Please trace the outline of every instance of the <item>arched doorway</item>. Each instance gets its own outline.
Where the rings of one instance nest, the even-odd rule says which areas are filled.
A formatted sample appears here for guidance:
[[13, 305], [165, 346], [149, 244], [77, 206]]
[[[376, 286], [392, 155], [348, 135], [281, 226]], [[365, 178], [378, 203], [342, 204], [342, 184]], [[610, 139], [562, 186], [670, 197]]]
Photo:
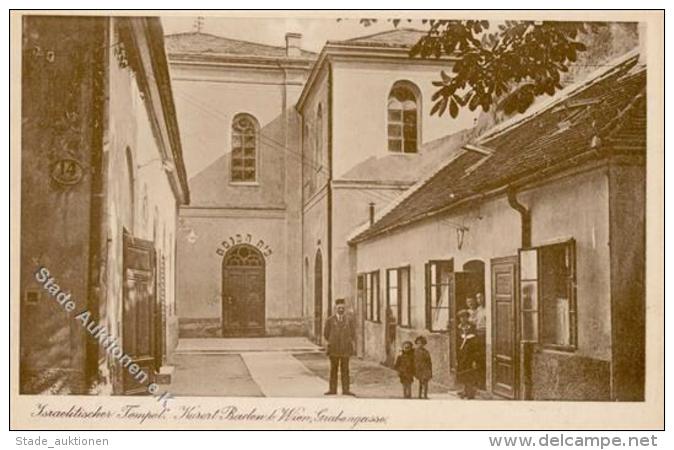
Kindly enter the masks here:
[[320, 249], [318, 249], [315, 257], [314, 276], [314, 336], [316, 341], [320, 343], [322, 334], [322, 316], [323, 304], [322, 295], [323, 291], [322, 274], [322, 255]]
[[254, 247], [246, 244], [241, 244], [233, 247], [224, 255], [222, 266], [222, 333], [223, 337], [248, 336], [257, 336], [265, 334], [265, 263], [263, 255]]
[[480, 260], [471, 260], [466, 262], [463, 266], [463, 272], [469, 272], [478, 274], [477, 277], [482, 281], [481, 290], [478, 286], [478, 291], [484, 295], [484, 285], [485, 267], [485, 263]]

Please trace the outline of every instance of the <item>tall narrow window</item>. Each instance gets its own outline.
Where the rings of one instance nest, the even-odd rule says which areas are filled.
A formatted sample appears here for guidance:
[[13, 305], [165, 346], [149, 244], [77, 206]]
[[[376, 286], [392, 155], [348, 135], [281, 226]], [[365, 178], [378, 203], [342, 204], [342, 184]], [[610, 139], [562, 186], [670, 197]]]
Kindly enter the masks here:
[[411, 326], [411, 314], [410, 283], [410, 267], [406, 267], [398, 270], [399, 278], [399, 321], [400, 325], [407, 327]]
[[426, 323], [427, 328], [431, 331], [447, 331], [449, 322], [450, 298], [450, 279], [453, 268], [453, 261], [449, 260], [440, 260], [438, 261], [431, 261], [426, 264], [426, 293], [427, 297], [426, 312], [427, 312]]
[[359, 294], [363, 304], [365, 319], [371, 321], [379, 322], [381, 319], [380, 302], [379, 271], [366, 273], [358, 275], [358, 284]]
[[411, 310], [410, 287], [410, 267], [400, 267], [402, 268], [391, 269], [387, 270], [387, 321], [391, 323], [398, 323], [400, 326], [407, 327], [411, 326]]
[[380, 286], [379, 271], [374, 271], [369, 274], [371, 287], [372, 287], [371, 293], [371, 297], [372, 311], [371, 316], [373, 321], [380, 322], [381, 318]]
[[398, 271], [395, 269], [389, 269], [387, 272], [387, 323], [398, 323], [398, 300], [399, 296], [398, 279]]
[[320, 103], [317, 110], [316, 124], [315, 137], [315, 144], [314, 149], [315, 153], [314, 157], [315, 171], [317, 172], [322, 169], [323, 159], [323, 151], [322, 147], [323, 141], [323, 127], [322, 106]]
[[234, 117], [232, 125], [232, 143], [231, 166], [231, 182], [256, 182], [257, 162], [258, 126], [256, 120], [251, 116], [247, 114], [239, 114]]
[[577, 323], [575, 281], [575, 245], [573, 240], [563, 243], [520, 250], [522, 336], [523, 340], [540, 342], [545, 345], [566, 349], [573, 349], [577, 344]]
[[390, 152], [407, 153], [416, 153], [418, 149], [418, 103], [419, 101], [416, 87], [408, 82], [399, 82], [394, 85], [389, 95], [388, 102], [388, 148]]

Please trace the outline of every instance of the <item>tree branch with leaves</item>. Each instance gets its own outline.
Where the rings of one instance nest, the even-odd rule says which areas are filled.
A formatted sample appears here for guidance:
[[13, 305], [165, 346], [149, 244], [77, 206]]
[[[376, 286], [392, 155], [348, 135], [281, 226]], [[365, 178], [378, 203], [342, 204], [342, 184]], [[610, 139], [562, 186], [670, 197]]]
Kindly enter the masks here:
[[[602, 23], [546, 21], [507, 21], [497, 24], [495, 32], [490, 31], [490, 22], [486, 20], [442, 20], [426, 19], [421, 22], [429, 26], [429, 31], [410, 49], [410, 56], [424, 58], [445, 58], [454, 62], [450, 71], [441, 71], [441, 79], [432, 83], [438, 88], [432, 96], [433, 104], [431, 115], [442, 115], [447, 111], [452, 118], [458, 117], [461, 108], [466, 107], [473, 111], [479, 108], [486, 112], [495, 107], [509, 114], [526, 111], [536, 98], [544, 94], [553, 95], [562, 87], [562, 74], [569, 71], [569, 65], [577, 61], [579, 53], [587, 51], [586, 45], [581, 42], [582, 35], [596, 32], [607, 24]], [[365, 18], [359, 20], [363, 26], [370, 26], [378, 20]], [[389, 19], [396, 28], [401, 23], [402, 19]]]
[[429, 32], [413, 46], [410, 52], [412, 57], [433, 58], [450, 58], [454, 60], [451, 72], [441, 71], [441, 79], [432, 83], [438, 88], [431, 98], [435, 102], [430, 113], [441, 115], [446, 111], [454, 118], [458, 116], [461, 107], [468, 107], [472, 112], [479, 107], [486, 112], [496, 105], [508, 114], [525, 111], [534, 102], [535, 98], [543, 94], [554, 95], [557, 90], [563, 88], [560, 82], [563, 73], [568, 71], [569, 65], [577, 60], [579, 53], [588, 50], [579, 38], [582, 34], [596, 31], [602, 24], [597, 23], [534, 21], [507, 21], [498, 25], [498, 31], [489, 32], [490, 23], [485, 20], [426, 20], [430, 27]]

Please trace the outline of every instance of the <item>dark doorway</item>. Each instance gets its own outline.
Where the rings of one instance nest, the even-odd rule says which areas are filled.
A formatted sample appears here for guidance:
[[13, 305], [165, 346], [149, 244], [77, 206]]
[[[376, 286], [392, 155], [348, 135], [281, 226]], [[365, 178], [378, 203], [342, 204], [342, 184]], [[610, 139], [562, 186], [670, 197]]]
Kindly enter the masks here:
[[322, 255], [320, 249], [318, 249], [315, 257], [314, 276], [314, 337], [317, 343], [321, 343], [322, 329], [323, 292], [322, 273], [323, 273], [322, 266]]
[[[155, 257], [154, 246], [152, 242], [135, 238], [125, 231], [123, 237], [123, 267], [124, 271], [123, 296], [123, 352], [131, 357], [131, 362], [137, 364], [141, 370], [134, 376], [128, 370], [123, 370], [123, 394], [146, 394], [148, 384], [154, 381], [155, 370], [157, 365], [155, 350], [155, 325], [159, 322], [156, 317], [155, 264]], [[138, 374], [142, 372], [148, 375], [146, 380]]]
[[384, 334], [385, 348], [385, 358], [384, 363], [386, 366], [393, 367], [397, 353], [397, 330], [399, 318], [399, 297], [398, 293], [399, 287], [399, 278], [397, 269], [390, 269], [386, 271], [386, 297], [385, 320]]
[[463, 272], [469, 272], [481, 274], [483, 280], [484, 280], [485, 268], [485, 263], [480, 260], [470, 260], [463, 265]]
[[507, 398], [513, 399], [517, 397], [518, 362], [517, 309], [517, 256], [494, 259], [491, 262], [492, 294], [492, 390], [494, 394]]
[[449, 339], [450, 343], [449, 350], [450, 371], [455, 377], [458, 363], [458, 354], [457, 349], [460, 342], [458, 326], [458, 312], [468, 308], [467, 301], [468, 298], [475, 298], [475, 294], [484, 290], [484, 277], [478, 272], [452, 272], [448, 281], [449, 307]]
[[260, 336], [265, 334], [265, 264], [264, 257], [255, 247], [245, 244], [241, 244], [231, 248], [225, 255], [223, 259], [222, 274], [223, 285], [222, 290], [222, 337]]
[[468, 293], [471, 298], [475, 301], [476, 308], [473, 318], [477, 327], [478, 353], [476, 358], [478, 363], [477, 372], [478, 387], [485, 390], [486, 384], [486, 327], [487, 329], [486, 314], [485, 281], [485, 263], [480, 260], [470, 260], [463, 265], [463, 271], [471, 274], [473, 281], [474, 279], [473, 291]]

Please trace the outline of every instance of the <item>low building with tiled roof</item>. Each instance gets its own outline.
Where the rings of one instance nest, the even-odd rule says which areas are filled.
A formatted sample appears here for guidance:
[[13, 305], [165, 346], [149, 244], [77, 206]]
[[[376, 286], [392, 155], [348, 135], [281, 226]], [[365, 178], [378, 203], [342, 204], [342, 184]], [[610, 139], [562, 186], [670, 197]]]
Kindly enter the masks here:
[[364, 357], [385, 362], [403, 342], [425, 334], [434, 362], [434, 380], [451, 385], [457, 384], [461, 341], [457, 330], [456, 313], [472, 305], [467, 299], [484, 299], [476, 336], [484, 351], [477, 356], [476, 382], [490, 395], [507, 398], [545, 400], [643, 400], [644, 362], [644, 268], [646, 117], [646, 70], [637, 53], [630, 53], [529, 111], [495, 127], [467, 143], [455, 156], [371, 218], [371, 222], [353, 231], [350, 241], [358, 279], [352, 295], [363, 305]]
[[[633, 56], [606, 73], [599, 79], [592, 79], [589, 86], [584, 83], [567, 88], [555, 102], [542, 111], [531, 112], [523, 118], [517, 117], [486, 133], [474, 142], [465, 146], [459, 155], [416, 189], [409, 190], [395, 207], [351, 241], [356, 242], [447, 210], [477, 195], [492, 193], [496, 189], [512, 188], [535, 177], [543, 177], [577, 162], [574, 158], [581, 158], [591, 144], [604, 148], [610, 146], [612, 152], [629, 151], [645, 151], [645, 132], [632, 137], [630, 128], [624, 130], [620, 127], [627, 119], [626, 114], [645, 116], [645, 69], [637, 64], [637, 56]], [[645, 127], [645, 117], [637, 117], [637, 124]], [[438, 190], [450, 196], [437, 195]], [[598, 151], [588, 156], [599, 155]]]

